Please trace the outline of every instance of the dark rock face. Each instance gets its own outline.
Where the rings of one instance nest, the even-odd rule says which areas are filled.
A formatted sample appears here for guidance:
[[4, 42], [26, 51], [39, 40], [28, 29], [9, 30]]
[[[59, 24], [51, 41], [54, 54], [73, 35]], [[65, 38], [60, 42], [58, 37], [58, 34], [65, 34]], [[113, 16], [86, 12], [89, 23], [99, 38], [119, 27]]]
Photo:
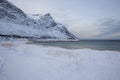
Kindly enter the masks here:
[[14, 20], [18, 18], [16, 16], [11, 14], [4, 9], [0, 9], [0, 19], [2, 19], [6, 17], [11, 19], [15, 19]]
[[17, 16], [26, 17], [26, 16], [22, 10], [18, 8], [14, 5], [6, 0], [0, 0], [0, 19], [6, 18], [11, 19], [17, 19]]
[[6, 1], [7, 0], [0, 0], [0, 3], [2, 3]]

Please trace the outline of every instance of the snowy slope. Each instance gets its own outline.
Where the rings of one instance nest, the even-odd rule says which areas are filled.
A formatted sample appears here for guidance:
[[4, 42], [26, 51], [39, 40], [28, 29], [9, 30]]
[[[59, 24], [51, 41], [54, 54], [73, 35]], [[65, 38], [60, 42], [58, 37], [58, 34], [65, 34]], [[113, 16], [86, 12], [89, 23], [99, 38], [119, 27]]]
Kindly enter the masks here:
[[0, 80], [120, 80], [120, 52], [104, 51], [100, 51], [88, 49], [69, 50], [60, 48], [46, 47], [45, 47], [38, 45], [32, 45], [26, 44], [23, 42], [1, 42], [0, 45], [0, 60], [1, 58], [0, 65], [1, 65], [0, 70]]
[[29, 17], [21, 10], [11, 3], [6, 0], [0, 0], [0, 35], [11, 35], [24, 36], [31, 37], [50, 39], [48, 38], [57, 39], [73, 39], [73, 40], [77, 39], [74, 35], [69, 32], [63, 25], [56, 22], [49, 13], [45, 15], [43, 15], [39, 17], [37, 18], [39, 19]]

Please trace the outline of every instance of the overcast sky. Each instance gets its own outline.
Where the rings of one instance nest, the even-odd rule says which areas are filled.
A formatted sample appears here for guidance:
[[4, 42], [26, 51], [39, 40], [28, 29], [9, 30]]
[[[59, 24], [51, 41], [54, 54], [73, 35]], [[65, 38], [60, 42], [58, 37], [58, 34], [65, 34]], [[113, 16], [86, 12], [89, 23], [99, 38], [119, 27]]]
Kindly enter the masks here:
[[56, 21], [61, 23], [65, 25], [66, 25], [67, 28], [78, 37], [81, 39], [120, 39], [120, 0], [8, 0], [13, 3], [20, 8], [26, 13], [31, 14], [42, 14], [51, 13], [51, 14]]

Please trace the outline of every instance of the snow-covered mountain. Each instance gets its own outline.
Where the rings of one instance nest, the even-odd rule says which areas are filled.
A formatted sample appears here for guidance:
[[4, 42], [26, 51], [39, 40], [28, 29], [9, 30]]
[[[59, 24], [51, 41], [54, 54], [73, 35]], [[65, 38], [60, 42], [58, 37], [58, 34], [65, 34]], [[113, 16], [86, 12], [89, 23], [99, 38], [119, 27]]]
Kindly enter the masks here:
[[25, 14], [22, 10], [18, 8], [13, 4], [6, 0], [0, 0], [0, 35], [3, 36], [16, 37], [21, 38], [19, 37], [27, 38], [31, 38], [48, 39], [52, 39], [69, 40], [76, 40], [77, 38], [66, 29], [64, 25], [61, 24], [56, 22], [49, 13], [45, 15], [35, 15], [33, 16], [38, 17], [37, 19], [29, 17], [29, 16]]

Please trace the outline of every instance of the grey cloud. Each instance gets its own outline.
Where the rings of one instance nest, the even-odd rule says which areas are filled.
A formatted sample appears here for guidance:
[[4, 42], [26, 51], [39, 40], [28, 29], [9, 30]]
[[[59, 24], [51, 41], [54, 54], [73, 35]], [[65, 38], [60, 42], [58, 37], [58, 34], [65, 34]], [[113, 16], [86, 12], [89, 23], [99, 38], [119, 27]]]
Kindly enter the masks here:
[[101, 34], [98, 36], [101, 37], [104, 36], [106, 37], [111, 35], [114, 35], [113, 37], [115, 38], [115, 36], [116, 36], [116, 38], [119, 38], [120, 39], [120, 35], [114, 35], [114, 34], [117, 34], [120, 33], [120, 20], [117, 19], [110, 19], [110, 18], [109, 19], [104, 19], [100, 21], [100, 26], [101, 26]]

